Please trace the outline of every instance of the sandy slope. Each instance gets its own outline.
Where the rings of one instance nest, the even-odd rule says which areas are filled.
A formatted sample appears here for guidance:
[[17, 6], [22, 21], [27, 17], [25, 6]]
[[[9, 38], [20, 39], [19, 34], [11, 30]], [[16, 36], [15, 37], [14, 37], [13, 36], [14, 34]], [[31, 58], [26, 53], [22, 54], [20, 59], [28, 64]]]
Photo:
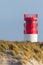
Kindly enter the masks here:
[[0, 65], [43, 65], [43, 42], [39, 43], [41, 42], [34, 43], [28, 42], [17, 42], [9, 41], [5, 41], [1, 40], [0, 43]]

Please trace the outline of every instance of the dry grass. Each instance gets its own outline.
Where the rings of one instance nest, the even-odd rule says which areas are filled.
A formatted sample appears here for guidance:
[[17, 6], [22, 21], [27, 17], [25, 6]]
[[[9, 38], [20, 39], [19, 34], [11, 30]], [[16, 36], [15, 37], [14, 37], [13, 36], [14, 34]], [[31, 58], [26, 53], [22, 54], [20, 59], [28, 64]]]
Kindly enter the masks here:
[[[6, 54], [2, 51], [6, 50], [10, 50], [11, 51], [11, 55], [14, 56], [18, 56], [18, 57], [22, 63], [23, 63], [27, 62], [25, 61], [33, 57], [39, 61], [42, 59], [43, 61], [43, 41], [42, 43], [38, 42], [37, 43], [25, 42], [16, 42], [6, 41], [0, 40], [0, 54], [1, 56], [1, 51], [4, 55]], [[23, 59], [24, 59], [24, 60], [23, 61]]]

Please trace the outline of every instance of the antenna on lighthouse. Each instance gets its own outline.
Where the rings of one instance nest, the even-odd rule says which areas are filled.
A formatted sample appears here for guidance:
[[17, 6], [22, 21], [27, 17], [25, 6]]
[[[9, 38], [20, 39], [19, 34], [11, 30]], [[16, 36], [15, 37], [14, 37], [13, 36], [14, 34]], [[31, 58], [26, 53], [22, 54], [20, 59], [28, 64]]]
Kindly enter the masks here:
[[38, 14], [34, 14], [30, 16], [29, 14], [24, 14], [24, 22], [25, 20], [24, 27], [24, 40], [26, 41], [37, 42], [38, 40], [38, 21], [37, 23], [38, 18]]

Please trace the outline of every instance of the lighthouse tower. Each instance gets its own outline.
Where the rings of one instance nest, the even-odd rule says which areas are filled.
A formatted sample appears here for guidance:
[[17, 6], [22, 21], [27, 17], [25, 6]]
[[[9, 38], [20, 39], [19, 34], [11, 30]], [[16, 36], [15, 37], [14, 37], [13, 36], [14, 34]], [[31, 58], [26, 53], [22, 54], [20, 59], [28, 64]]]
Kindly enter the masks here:
[[38, 23], [37, 22], [38, 18], [38, 14], [28, 15], [30, 14], [24, 14], [24, 22], [25, 20], [24, 25], [24, 40], [26, 41], [37, 42], [38, 40]]

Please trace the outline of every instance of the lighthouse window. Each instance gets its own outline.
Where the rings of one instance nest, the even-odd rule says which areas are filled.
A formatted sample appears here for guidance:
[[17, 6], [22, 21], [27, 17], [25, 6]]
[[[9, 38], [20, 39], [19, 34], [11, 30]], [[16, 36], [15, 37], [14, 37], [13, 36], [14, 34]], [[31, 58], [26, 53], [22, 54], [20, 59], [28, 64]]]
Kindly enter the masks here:
[[27, 23], [32, 23], [32, 21], [28, 21]]

